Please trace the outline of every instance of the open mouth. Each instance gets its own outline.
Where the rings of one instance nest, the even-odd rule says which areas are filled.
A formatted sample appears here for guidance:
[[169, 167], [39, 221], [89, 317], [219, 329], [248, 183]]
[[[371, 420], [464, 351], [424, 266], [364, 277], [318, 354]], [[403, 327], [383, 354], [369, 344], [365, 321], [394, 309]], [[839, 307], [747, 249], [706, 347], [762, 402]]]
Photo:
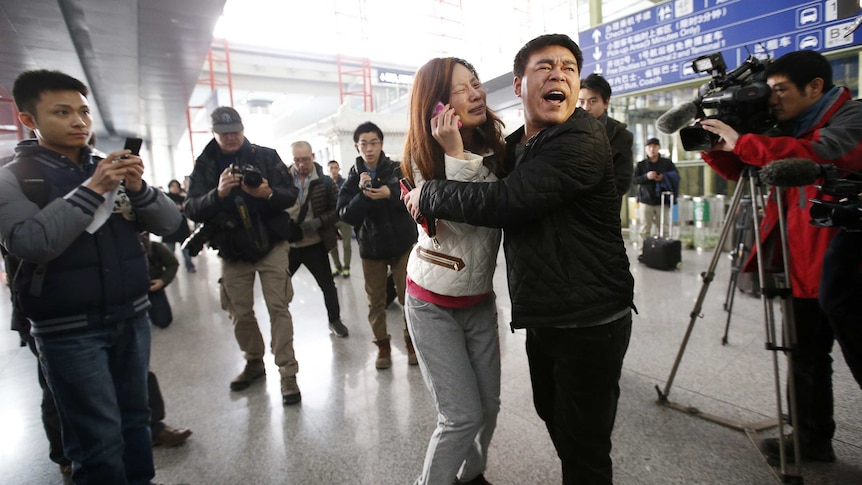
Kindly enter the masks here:
[[472, 115], [477, 116], [485, 114], [485, 107], [484, 105], [472, 109], [467, 112]]
[[544, 97], [545, 100], [557, 103], [561, 103], [566, 100], [566, 95], [561, 91], [549, 91]]

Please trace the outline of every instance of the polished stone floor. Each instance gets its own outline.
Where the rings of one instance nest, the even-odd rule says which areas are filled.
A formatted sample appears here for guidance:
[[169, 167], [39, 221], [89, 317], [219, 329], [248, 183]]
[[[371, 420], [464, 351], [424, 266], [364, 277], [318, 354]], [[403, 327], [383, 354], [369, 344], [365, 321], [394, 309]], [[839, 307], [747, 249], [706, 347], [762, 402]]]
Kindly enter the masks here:
[[[322, 297], [310, 274], [302, 267], [293, 278], [296, 295], [291, 307], [296, 329], [295, 346], [300, 366], [301, 406], [282, 406], [277, 371], [270, 355], [266, 357], [268, 378], [241, 392], [231, 392], [227, 384], [244, 365], [229, 322], [217, 301], [218, 258], [209, 252], [197, 258], [198, 273], [181, 272], [168, 290], [176, 319], [168, 329], [154, 328], [151, 366], [160, 379], [167, 406], [167, 424], [194, 430], [187, 444], [177, 448], [155, 450], [156, 482], [195, 484], [348, 484], [367, 485], [410, 484], [417, 477], [436, 416], [418, 367], [408, 367], [403, 341], [393, 338], [393, 368], [381, 371], [374, 368], [375, 349], [366, 317], [367, 305], [359, 260], [353, 262], [351, 278], [337, 280], [343, 319], [351, 334], [346, 340], [329, 334]], [[684, 252], [682, 270], [662, 273], [636, 263], [637, 249], [630, 248], [639, 315], [635, 316], [633, 333], [621, 381], [622, 389], [612, 451], [616, 484], [763, 484], [780, 483], [744, 433], [657, 404], [656, 386], [665, 389], [701, 285], [699, 274], [708, 268], [712, 253]], [[753, 423], [776, 416], [776, 387], [772, 354], [764, 349], [765, 326], [761, 301], [740, 293], [735, 300], [727, 345], [722, 345], [727, 313], [723, 310], [730, 262], [722, 257], [671, 388], [669, 400], [742, 423]], [[559, 463], [544, 426], [533, 410], [523, 331], [507, 331], [510, 314], [502, 255], [495, 278], [501, 326], [502, 366], [502, 407], [485, 477], [496, 485], [560, 484]], [[15, 333], [0, 331], [0, 484], [46, 485], [67, 483], [49, 457], [40, 419], [36, 361], [26, 348], [18, 348]], [[862, 485], [862, 394], [835, 346], [834, 383], [836, 432], [834, 445], [838, 460], [835, 464], [807, 464], [799, 471], [806, 484]], [[400, 335], [400, 308], [397, 303], [388, 309], [390, 334]], [[8, 289], [0, 289], [0, 314], [8, 315]], [[258, 291], [257, 314], [266, 329], [266, 311]]]

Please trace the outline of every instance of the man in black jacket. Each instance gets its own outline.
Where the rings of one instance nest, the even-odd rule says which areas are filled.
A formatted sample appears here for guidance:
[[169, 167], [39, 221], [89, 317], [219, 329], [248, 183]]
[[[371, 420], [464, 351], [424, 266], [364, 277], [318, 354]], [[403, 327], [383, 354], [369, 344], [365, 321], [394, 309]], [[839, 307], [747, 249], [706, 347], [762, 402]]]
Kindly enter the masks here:
[[613, 159], [615, 182], [619, 200], [618, 205], [621, 205], [631, 186], [632, 175], [634, 170], [632, 149], [633, 143], [633, 134], [627, 130], [627, 125], [608, 116], [607, 111], [612, 91], [610, 86], [606, 79], [599, 74], [593, 73], [582, 80], [578, 98], [578, 106], [585, 110], [597, 119], [605, 126], [610, 144]]
[[507, 138], [507, 179], [491, 183], [465, 183], [433, 179], [404, 197], [411, 214], [503, 228], [509, 290], [512, 303], [512, 328], [525, 328], [534, 402], [539, 415], [545, 422], [562, 463], [563, 484], [612, 484], [611, 439], [619, 393], [619, 378], [631, 331], [634, 286], [621, 233], [611, 154], [604, 125], [576, 106], [582, 55], [578, 46], [567, 35], [551, 34], [532, 39], [518, 52], [514, 64], [514, 91], [522, 99], [526, 124]]
[[[369, 320], [378, 350], [375, 366], [379, 369], [391, 368], [391, 347], [386, 325], [386, 295], [387, 273], [391, 270], [395, 283], [399, 302], [403, 309], [406, 284], [406, 267], [409, 254], [418, 237], [416, 225], [399, 200], [400, 192], [399, 181], [402, 176], [399, 164], [390, 160], [383, 151], [383, 132], [375, 123], [367, 122], [358, 126], [353, 137], [359, 155], [339, 193], [337, 208], [340, 219], [355, 227], [356, 231], [369, 305]], [[402, 310], [403, 330], [409, 365], [417, 365], [417, 361]]]
[[229, 384], [232, 391], [244, 390], [255, 380], [265, 376], [263, 358], [266, 348], [253, 310], [255, 274], [259, 274], [261, 285], [271, 322], [272, 348], [281, 377], [281, 389], [284, 405], [299, 404], [301, 396], [296, 379], [298, 367], [293, 347], [293, 326], [289, 306], [293, 293], [289, 271], [288, 217], [285, 210], [295, 203], [298, 192], [286, 167], [274, 149], [251, 144], [245, 137], [242, 120], [234, 108], [220, 107], [211, 113], [214, 138], [205, 148], [196, 161], [184, 207], [185, 214], [192, 220], [203, 223], [207, 229], [210, 245], [218, 249], [222, 261], [221, 304], [229, 313], [235, 327], [235, 337], [246, 358], [245, 369]]
[[[680, 177], [675, 165], [671, 160], [660, 156], [661, 145], [658, 138], [649, 138], [645, 147], [646, 158], [637, 163], [633, 177], [633, 183], [638, 186], [637, 198], [642, 210], [643, 226], [640, 232], [640, 236], [643, 241], [651, 236], [652, 228], [661, 224], [661, 212], [663, 193], [668, 192], [673, 193], [675, 203], [678, 193]], [[671, 200], [666, 196], [664, 201], [665, 211], [664, 217], [667, 222], [671, 215]]]

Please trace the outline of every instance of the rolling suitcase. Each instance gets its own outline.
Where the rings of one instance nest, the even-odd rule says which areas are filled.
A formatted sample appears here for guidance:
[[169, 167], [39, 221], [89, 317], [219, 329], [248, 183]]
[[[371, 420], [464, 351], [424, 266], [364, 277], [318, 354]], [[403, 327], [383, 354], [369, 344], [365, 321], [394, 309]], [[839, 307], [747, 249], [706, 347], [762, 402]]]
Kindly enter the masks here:
[[670, 194], [670, 207], [673, 208], [673, 194], [669, 192], [664, 192], [662, 198], [660, 216], [660, 221], [659, 236], [650, 237], [645, 240], [642, 253], [639, 260], [651, 268], [668, 271], [679, 268], [681, 264], [681, 252], [682, 246], [680, 240], [671, 238], [671, 232], [672, 222], [668, 220], [668, 237], [664, 237], [665, 216], [664, 207], [665, 194]]

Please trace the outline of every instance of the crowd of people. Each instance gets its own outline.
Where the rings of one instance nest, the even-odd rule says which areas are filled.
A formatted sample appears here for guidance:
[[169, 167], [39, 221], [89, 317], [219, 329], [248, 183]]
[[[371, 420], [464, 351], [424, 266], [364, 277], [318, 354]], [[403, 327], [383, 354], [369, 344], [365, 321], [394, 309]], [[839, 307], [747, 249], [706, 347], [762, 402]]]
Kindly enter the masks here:
[[[514, 93], [521, 99], [525, 124], [504, 138], [504, 124], [487, 104], [486, 93], [473, 64], [456, 57], [432, 58], [417, 71], [410, 97], [409, 125], [400, 164], [384, 153], [384, 132], [373, 122], [360, 123], [352, 134], [357, 156], [344, 178], [335, 159], [324, 168], [306, 140], [291, 144], [292, 163], [285, 163], [275, 150], [248, 141], [240, 113], [228, 106], [211, 112], [212, 139], [197, 158], [186, 189], [175, 179], [164, 193], [144, 181], [144, 160], [127, 149], [98, 157], [90, 146], [93, 123], [84, 83], [58, 71], [26, 71], [16, 80], [13, 93], [23, 123], [36, 137], [19, 143], [12, 161], [0, 171], [0, 234], [4, 250], [18, 264], [10, 281], [18, 330], [40, 362], [39, 373], [51, 457], [75, 483], [149, 484], [155, 472], [151, 446], [183, 444], [192, 431], [163, 424], [165, 407], [155, 374], [149, 371], [151, 325], [165, 329], [174, 319], [165, 289], [178, 272], [177, 243], [188, 274], [197, 270], [185, 242], [195, 227], [220, 259], [219, 298], [231, 321], [243, 368], [229, 383], [230, 392], [242, 393], [265, 375], [266, 342], [253, 309], [256, 277], [269, 315], [272, 354], [279, 372], [282, 403], [288, 407], [301, 402], [291, 309], [293, 274], [304, 264], [320, 288], [331, 334], [348, 338], [334, 281], [350, 277], [352, 238], [358, 245], [378, 370], [393, 366], [386, 308], [393, 297], [401, 304], [403, 342], [409, 365], [419, 367], [438, 413], [423, 464], [416, 464], [416, 485], [483, 484], [501, 403], [499, 325], [492, 279], [502, 241], [512, 310], [511, 330], [524, 329], [535, 410], [544, 422], [560, 460], [563, 484], [613, 484], [611, 451], [622, 367], [632, 332], [634, 285], [621, 229], [620, 204], [634, 182], [647, 212], [647, 236], [665, 193], [678, 193], [680, 176], [671, 160], [661, 157], [658, 138], [646, 140], [646, 159], [633, 163], [633, 134], [607, 114], [612, 89], [599, 74], [580, 78], [584, 54], [566, 34], [546, 34], [527, 42], [513, 58]], [[859, 331], [844, 311], [852, 298], [847, 289], [862, 287], [858, 268], [822, 267], [827, 248], [830, 262], [853, 250], [856, 233], [838, 231], [808, 227], [797, 200], [823, 196], [811, 187], [784, 191], [790, 229], [805, 241], [791, 246], [793, 301], [800, 345], [794, 359], [801, 454], [805, 460], [832, 461], [831, 345], [837, 337], [856, 378], [860, 379]], [[702, 158], [725, 177], [737, 178], [742, 164], [765, 165], [776, 158], [803, 157], [853, 170], [862, 168], [862, 106], [850, 100], [848, 90], [832, 85], [831, 71], [820, 55], [806, 50], [777, 60], [767, 73], [773, 111], [788, 131], [774, 135], [739, 134], [719, 119], [701, 120], [701, 125], [721, 138]], [[777, 207], [769, 202], [762, 237], [769, 244]], [[762, 445], [771, 457], [780, 449], [776, 438]]]

